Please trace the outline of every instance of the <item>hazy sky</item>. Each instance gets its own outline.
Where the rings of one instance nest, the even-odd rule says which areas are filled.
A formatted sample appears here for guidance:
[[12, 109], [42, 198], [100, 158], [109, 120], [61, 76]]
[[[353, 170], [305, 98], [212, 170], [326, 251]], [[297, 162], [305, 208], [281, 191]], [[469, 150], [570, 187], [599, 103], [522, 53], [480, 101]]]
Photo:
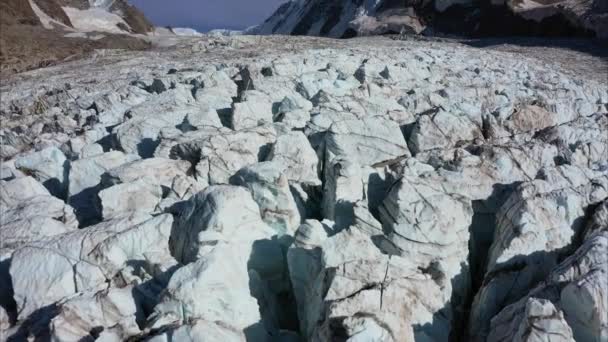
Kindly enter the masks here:
[[201, 31], [218, 28], [242, 29], [259, 23], [266, 19], [278, 6], [287, 0], [170, 0], [128, 0], [133, 4], [140, 8], [153, 23], [158, 26], [191, 27]]

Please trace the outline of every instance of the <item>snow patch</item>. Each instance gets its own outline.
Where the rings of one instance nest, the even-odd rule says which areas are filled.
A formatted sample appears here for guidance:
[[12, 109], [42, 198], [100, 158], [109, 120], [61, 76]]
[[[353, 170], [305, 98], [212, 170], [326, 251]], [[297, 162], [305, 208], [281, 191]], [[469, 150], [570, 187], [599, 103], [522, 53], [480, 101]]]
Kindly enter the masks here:
[[115, 0], [89, 0], [89, 3], [91, 7], [101, 8], [108, 9], [114, 4]]
[[30, 5], [36, 15], [39, 19], [42, 25], [45, 29], [52, 29], [58, 26], [61, 27], [65, 28], [70, 29], [69, 27], [47, 15], [44, 11], [40, 9], [34, 1], [30, 0], [29, 1]]
[[130, 26], [119, 16], [109, 12], [101, 8], [92, 8], [84, 10], [80, 10], [76, 8], [68, 7], [63, 7], [64, 12], [67, 14], [73, 26], [76, 30], [85, 32], [98, 31], [102, 31], [114, 33], [124, 33], [126, 32], [117, 26], [121, 24], [128, 28]]
[[172, 30], [175, 35], [182, 36], [202, 36], [202, 33], [199, 32], [194, 29], [190, 28], [172, 28]]

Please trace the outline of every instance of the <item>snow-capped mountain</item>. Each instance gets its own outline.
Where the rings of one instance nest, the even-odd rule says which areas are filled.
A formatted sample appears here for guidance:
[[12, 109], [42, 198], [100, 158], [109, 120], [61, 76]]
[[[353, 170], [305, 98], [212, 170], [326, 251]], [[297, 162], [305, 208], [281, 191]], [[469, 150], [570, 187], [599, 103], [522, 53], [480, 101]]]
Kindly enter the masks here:
[[604, 0], [485, 0], [478, 1], [465, 0], [292, 0], [282, 5], [263, 23], [249, 31], [258, 34], [280, 34], [346, 37], [406, 32], [411, 33], [422, 33], [427, 27], [429, 32], [438, 31], [482, 35], [580, 35], [608, 37], [608, 3]]
[[391, 6], [394, 1], [372, 0], [348, 0], [340, 1], [318, 0], [313, 1], [295, 0], [286, 3], [279, 7], [274, 14], [254, 31], [260, 34], [279, 34], [314, 35], [336, 37], [350, 36], [356, 33], [385, 33], [389, 31], [399, 32], [404, 27], [419, 33], [423, 27], [412, 11], [403, 6]]

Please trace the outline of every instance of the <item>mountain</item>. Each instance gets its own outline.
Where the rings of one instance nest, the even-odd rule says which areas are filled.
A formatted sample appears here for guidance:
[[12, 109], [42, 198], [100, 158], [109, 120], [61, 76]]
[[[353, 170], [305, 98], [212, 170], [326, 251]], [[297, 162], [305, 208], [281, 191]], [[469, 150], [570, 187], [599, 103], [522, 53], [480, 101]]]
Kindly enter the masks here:
[[397, 0], [293, 0], [280, 6], [267, 20], [251, 31], [260, 34], [281, 34], [326, 36], [346, 38], [356, 36], [407, 32], [431, 34], [435, 32], [466, 34], [479, 36], [498, 35], [588, 36], [608, 38], [608, 1], [601, 0]]
[[106, 0], [1, 0], [0, 5], [0, 26], [2, 34], [0, 38], [0, 56], [1, 72], [4, 74], [17, 72], [51, 64], [85, 55], [97, 49], [145, 49], [149, 44], [138, 36], [151, 32], [154, 28], [141, 12], [123, 0], [110, 1]]
[[61, 26], [64, 25], [82, 31], [97, 31], [120, 32], [141, 34], [145, 34], [153, 30], [153, 26], [137, 8], [128, 4], [126, 0], [29, 0], [29, 3], [41, 23], [45, 26], [57, 25]]

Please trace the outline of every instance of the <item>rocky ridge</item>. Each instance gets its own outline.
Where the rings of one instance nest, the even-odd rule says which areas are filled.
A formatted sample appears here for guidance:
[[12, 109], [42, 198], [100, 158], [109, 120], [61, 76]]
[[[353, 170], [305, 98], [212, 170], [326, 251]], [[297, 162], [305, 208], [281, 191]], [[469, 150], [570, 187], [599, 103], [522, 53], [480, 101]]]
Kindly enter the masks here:
[[[1, 189], [0, 334], [9, 341], [35, 337], [59, 341], [90, 340], [355, 341], [533, 341], [537, 340], [602, 341], [608, 336], [606, 247], [608, 239], [608, 93], [601, 82], [569, 75], [556, 66], [503, 52], [482, 50], [449, 43], [354, 39], [337, 43], [310, 38], [226, 37], [186, 43], [185, 52], [125, 52], [23, 74], [2, 86]], [[283, 46], [269, 54], [263, 45]]]
[[432, 35], [437, 33], [482, 36], [507, 36], [512, 35], [535, 36], [595, 36], [603, 39], [608, 38], [608, 8], [605, 1], [599, 0], [441, 0], [424, 1], [418, 0], [383, 0], [373, 1], [351, 0], [332, 1], [322, 0], [293, 0], [284, 3], [263, 23], [253, 29], [253, 33], [268, 34], [316, 35], [343, 38], [372, 35], [408, 33]]
[[49, 29], [55, 27], [65, 27], [74, 29], [78, 31], [121, 32], [129, 33], [144, 34], [153, 31], [153, 26], [143, 14], [136, 8], [124, 0], [30, 0], [22, 6], [26, 7], [30, 7], [33, 13], [45, 28]]
[[97, 49], [144, 49], [149, 47], [149, 43], [142, 38], [155, 29], [140, 11], [123, 0], [111, 1], [59, 0], [5, 0], [0, 5], [0, 29], [3, 33], [0, 37], [0, 71], [2, 76], [22, 71], [50, 65], [88, 55]]

